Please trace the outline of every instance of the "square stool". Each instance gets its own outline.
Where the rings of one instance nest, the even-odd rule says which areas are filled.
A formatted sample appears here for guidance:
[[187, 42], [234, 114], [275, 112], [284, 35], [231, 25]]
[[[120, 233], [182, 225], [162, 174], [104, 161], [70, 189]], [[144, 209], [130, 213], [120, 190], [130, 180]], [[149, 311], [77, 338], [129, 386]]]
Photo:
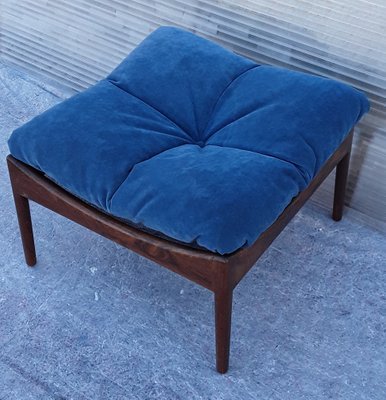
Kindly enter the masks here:
[[109, 76], [88, 89], [53, 107], [14, 131], [9, 140], [8, 164], [27, 265], [35, 265], [36, 259], [28, 200], [34, 201], [136, 252], [214, 292], [215, 310], [217, 370], [223, 374], [228, 370], [231, 324], [232, 293], [234, 288], [332, 170], [337, 166], [333, 216], [335, 220], [341, 219], [354, 125], [370, 109], [366, 96], [348, 85], [329, 79], [253, 62], [189, 32], [173, 27], [161, 27], [148, 36]]

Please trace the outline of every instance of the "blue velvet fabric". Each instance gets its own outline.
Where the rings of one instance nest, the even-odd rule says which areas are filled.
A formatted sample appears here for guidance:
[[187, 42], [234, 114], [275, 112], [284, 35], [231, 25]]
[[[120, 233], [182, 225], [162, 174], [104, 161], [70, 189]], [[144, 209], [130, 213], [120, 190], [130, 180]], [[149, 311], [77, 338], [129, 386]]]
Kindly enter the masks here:
[[354, 125], [369, 108], [369, 103], [362, 93], [347, 85], [331, 80], [270, 66], [260, 66], [194, 34], [173, 27], [161, 27], [151, 34], [106, 78], [87, 90], [59, 104], [14, 131], [9, 141], [12, 156], [42, 171], [67, 190], [111, 214], [161, 233], [182, 242], [199, 245], [211, 251], [226, 254], [253, 243], [276, 219], [293, 198], [304, 189]]

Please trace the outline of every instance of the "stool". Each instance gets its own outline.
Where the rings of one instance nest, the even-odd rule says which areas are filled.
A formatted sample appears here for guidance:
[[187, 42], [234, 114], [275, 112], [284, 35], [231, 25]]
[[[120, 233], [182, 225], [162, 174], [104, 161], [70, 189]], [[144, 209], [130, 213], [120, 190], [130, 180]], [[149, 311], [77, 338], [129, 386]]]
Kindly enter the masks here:
[[352, 87], [336, 81], [272, 66], [257, 64], [192, 33], [173, 27], [161, 27], [148, 36], [109, 76], [88, 89], [53, 107], [14, 131], [9, 140], [8, 164], [26, 261], [31, 266], [37, 263], [29, 207], [30, 199], [114, 241], [214, 292], [217, 370], [223, 374], [228, 370], [231, 326], [232, 293], [236, 286], [292, 218], [336, 166], [336, 176], [333, 219], [341, 220], [354, 126], [370, 108], [366, 96]]

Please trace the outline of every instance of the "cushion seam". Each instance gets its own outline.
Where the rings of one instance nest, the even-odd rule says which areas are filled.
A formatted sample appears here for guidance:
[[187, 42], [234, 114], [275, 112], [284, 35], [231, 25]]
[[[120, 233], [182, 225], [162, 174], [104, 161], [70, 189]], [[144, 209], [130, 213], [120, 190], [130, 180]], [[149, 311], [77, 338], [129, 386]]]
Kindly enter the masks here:
[[[208, 120], [204, 128], [201, 132], [201, 136], [204, 136], [206, 131], [208, 127], [212, 121], [218, 104], [229, 88], [233, 83], [246, 73], [252, 70], [253, 69], [260, 67], [261, 66], [256, 64], [245, 70], [232, 79], [231, 80], [225, 87], [219, 96], [211, 110], [209, 116]], [[212, 136], [209, 136], [209, 137], [204, 140], [206, 141]]]
[[272, 106], [272, 104], [267, 104], [257, 109], [252, 109], [254, 110], [248, 112], [243, 115], [236, 118], [222, 126], [216, 130], [207, 138], [206, 143], [223, 130], [228, 127], [235, 123], [236, 123], [245, 118], [248, 117], [254, 113], [259, 112], [263, 109], [266, 108], [268, 108]]
[[308, 185], [309, 181], [308, 177], [305, 176], [300, 169], [300, 168], [297, 164], [287, 160], [285, 160], [281, 158], [274, 155], [261, 152], [254, 151], [252, 150], [244, 149], [237, 147], [220, 145], [216, 144], [208, 144], [205, 146], [213, 146], [228, 149], [238, 150], [240, 151], [252, 153], [256, 155], [260, 155], [261, 156], [275, 159], [282, 162], [290, 165], [296, 169], [296, 170], [303, 179], [306, 185]]
[[[177, 148], [188, 144], [185, 143], [180, 145], [170, 147], [161, 151], [151, 156], [136, 163], [130, 167], [127, 173], [128, 174], [125, 174], [124, 178], [121, 182], [113, 192], [110, 197], [106, 199], [106, 208], [107, 210], [111, 210], [111, 204], [115, 195], [119, 190], [128, 178], [134, 168], [135, 167], [158, 156], [166, 152]], [[189, 145], [191, 145], [190, 142]]]
[[175, 127], [181, 131], [191, 140], [193, 140], [191, 135], [184, 129], [178, 124], [158, 109], [153, 106], [136, 95], [135, 95], [129, 91], [124, 89], [118, 85], [118, 84], [107, 78], [105, 78], [105, 80], [120, 90], [131, 96], [135, 98], [144, 104], [148, 107], [155, 111], [162, 116], [170, 123], [175, 126]]

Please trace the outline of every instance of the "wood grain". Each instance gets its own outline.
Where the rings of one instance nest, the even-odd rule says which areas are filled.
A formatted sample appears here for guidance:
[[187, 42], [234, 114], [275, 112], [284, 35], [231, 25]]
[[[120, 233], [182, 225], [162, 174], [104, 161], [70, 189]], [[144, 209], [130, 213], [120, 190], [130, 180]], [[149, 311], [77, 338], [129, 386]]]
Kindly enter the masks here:
[[229, 359], [232, 305], [233, 290], [245, 275], [335, 167], [338, 166], [336, 179], [333, 217], [338, 220], [342, 217], [345, 190], [353, 132], [351, 131], [341, 145], [327, 161], [305, 190], [294, 199], [277, 219], [256, 241], [253, 245], [224, 256], [207, 251], [194, 248], [158, 237], [129, 226], [121, 221], [87, 204], [64, 190], [47, 178], [42, 173], [11, 156], [7, 157], [8, 166], [26, 261], [28, 265], [35, 265], [36, 258], [29, 204], [29, 199], [157, 263], [214, 292], [216, 339], [216, 364], [218, 372], [223, 373], [228, 371]]

